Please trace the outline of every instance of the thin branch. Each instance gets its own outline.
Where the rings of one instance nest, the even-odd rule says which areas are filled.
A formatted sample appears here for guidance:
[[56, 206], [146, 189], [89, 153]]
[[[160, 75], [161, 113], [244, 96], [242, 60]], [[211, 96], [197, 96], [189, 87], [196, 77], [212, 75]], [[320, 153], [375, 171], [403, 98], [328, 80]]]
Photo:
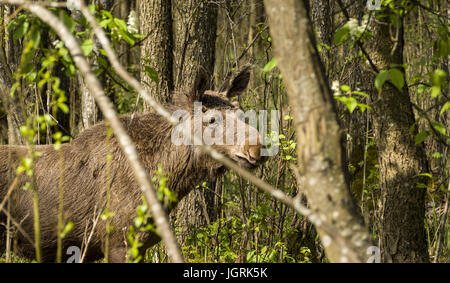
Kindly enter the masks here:
[[14, 226], [15, 226], [25, 239], [26, 239], [34, 246], [35, 244], [33, 240], [23, 228], [21, 227], [20, 223], [17, 222], [6, 209], [2, 208], [0, 211], [1, 212], [3, 213], [10, 219]]
[[18, 181], [18, 176], [16, 176], [7, 192], [4, 198], [0, 204], [0, 211], [2, 211], [4, 206], [6, 202], [9, 198], [12, 192], [16, 186]]

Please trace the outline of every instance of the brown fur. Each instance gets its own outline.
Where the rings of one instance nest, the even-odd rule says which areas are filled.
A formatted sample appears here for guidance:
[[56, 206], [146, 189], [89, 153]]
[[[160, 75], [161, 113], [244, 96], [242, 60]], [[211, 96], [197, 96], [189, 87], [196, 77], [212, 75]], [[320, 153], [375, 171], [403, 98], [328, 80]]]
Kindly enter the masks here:
[[[58, 195], [61, 155], [63, 159], [64, 219], [74, 222], [74, 228], [64, 239], [64, 254], [68, 246], [81, 246], [84, 238], [90, 232], [95, 214], [102, 213], [105, 206], [107, 181], [107, 159], [106, 128], [104, 123], [99, 123], [83, 132], [70, 143], [62, 145], [61, 151], [55, 151], [52, 145], [36, 146], [36, 150], [43, 154], [36, 162], [35, 174], [39, 197], [40, 221], [43, 261], [54, 261], [56, 250], [56, 234], [58, 206]], [[195, 146], [175, 146], [171, 141], [172, 126], [156, 114], [149, 113], [140, 115], [122, 117], [121, 119], [136, 146], [143, 164], [150, 174], [157, 170], [158, 164], [162, 165], [163, 170], [168, 176], [168, 187], [177, 193], [178, 200], [182, 199], [187, 193], [211, 174], [217, 175], [224, 172], [223, 166], [201, 152]], [[111, 219], [114, 229], [110, 236], [110, 261], [125, 261], [127, 252], [126, 241], [127, 228], [133, 224], [137, 206], [142, 202], [142, 194], [134, 178], [134, 174], [121, 150], [115, 137], [110, 138], [111, 167], [111, 211], [116, 213]], [[12, 215], [16, 221], [20, 222], [23, 229], [33, 238], [33, 203], [32, 192], [21, 189], [30, 178], [21, 177], [12, 200]], [[204, 94], [200, 87], [196, 86], [190, 94], [177, 96], [173, 105], [167, 105], [170, 111], [182, 108], [192, 111], [193, 105], [189, 101], [199, 98], [207, 109], [225, 110], [235, 108], [221, 92]], [[18, 167], [20, 158], [27, 156], [28, 148], [20, 146], [0, 146], [0, 203], [11, 183], [11, 171]], [[99, 220], [90, 243], [86, 260], [90, 261], [103, 257], [105, 233], [105, 221]], [[216, 149], [236, 160], [244, 166], [250, 165], [240, 159], [235, 159], [232, 152], [239, 150], [252, 157], [248, 160], [260, 162], [264, 159], [259, 156], [261, 145], [245, 146], [238, 149], [234, 146], [215, 146]], [[18, 235], [20, 240], [19, 248], [23, 256], [34, 257], [34, 248], [22, 235]], [[153, 232], [140, 235], [145, 249], [158, 242], [159, 238]], [[242, 81], [237, 82], [227, 81], [228, 85], [247, 85], [248, 80], [247, 75], [248, 69], [244, 69], [239, 76], [231, 76], [230, 81], [237, 77]], [[4, 237], [4, 230], [0, 225], [0, 236]], [[0, 222], [6, 218], [0, 213]]]

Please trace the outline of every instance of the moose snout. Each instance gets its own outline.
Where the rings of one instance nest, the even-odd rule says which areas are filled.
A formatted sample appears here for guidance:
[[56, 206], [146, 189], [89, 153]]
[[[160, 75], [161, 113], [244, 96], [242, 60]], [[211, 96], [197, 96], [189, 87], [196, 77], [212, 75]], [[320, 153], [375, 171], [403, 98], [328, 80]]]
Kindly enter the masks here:
[[259, 144], [257, 145], [250, 145], [246, 144], [242, 146], [240, 151], [235, 154], [236, 157], [239, 162], [240, 163], [246, 167], [253, 168], [254, 168], [260, 164], [264, 163], [268, 159], [266, 156], [262, 156], [262, 150], [264, 146]]

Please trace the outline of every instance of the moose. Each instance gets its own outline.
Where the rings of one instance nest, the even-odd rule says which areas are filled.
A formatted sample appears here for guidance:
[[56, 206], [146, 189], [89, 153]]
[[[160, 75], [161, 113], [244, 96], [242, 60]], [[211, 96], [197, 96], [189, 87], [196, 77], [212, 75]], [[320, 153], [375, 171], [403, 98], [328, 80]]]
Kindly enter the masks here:
[[[63, 218], [74, 223], [72, 230], [65, 235], [63, 242], [63, 251], [72, 246], [80, 247], [86, 241], [87, 235], [91, 231], [85, 257], [85, 261], [94, 261], [105, 256], [106, 221], [97, 221], [94, 228], [94, 219], [105, 208], [108, 189], [110, 198], [110, 210], [113, 214], [109, 221], [113, 228], [108, 237], [109, 245], [108, 253], [110, 262], [123, 262], [127, 260], [127, 231], [133, 223], [137, 208], [142, 202], [142, 193], [134, 179], [133, 172], [115, 137], [108, 134], [108, 127], [104, 121], [85, 130], [69, 143], [62, 144], [58, 151], [53, 145], [36, 145], [34, 149], [42, 154], [35, 162], [35, 168], [33, 177], [22, 174], [16, 177], [15, 170], [30, 150], [27, 146], [0, 145], [0, 203], [5, 198], [14, 178], [17, 178], [16, 188], [10, 198], [10, 215], [32, 239], [34, 234], [33, 209], [33, 194], [31, 190], [22, 190], [26, 183], [34, 182], [38, 194], [39, 206], [42, 260], [49, 262], [56, 260], [59, 190], [62, 186], [64, 194]], [[151, 177], [160, 165], [167, 176], [167, 187], [176, 193], [178, 202], [194, 188], [211, 175], [218, 176], [226, 171], [223, 165], [202, 152], [197, 146], [188, 144], [174, 145], [171, 140], [172, 125], [154, 112], [121, 116], [121, 121], [126, 128], [138, 151], [141, 160]], [[230, 99], [239, 95], [247, 88], [250, 75], [250, 67], [246, 66], [228, 76], [220, 89], [215, 91], [207, 90], [207, 81], [200, 75], [190, 91], [174, 93], [172, 102], [165, 106], [171, 113], [181, 109], [190, 113], [194, 112], [194, 102], [202, 102], [202, 111], [214, 110], [224, 114], [228, 110], [240, 109], [238, 104]], [[261, 153], [264, 147], [256, 129], [244, 121], [253, 134], [258, 134], [256, 143], [212, 145], [212, 147], [246, 168], [254, 168], [267, 160]], [[34, 257], [36, 248], [18, 231], [15, 236], [19, 240], [18, 248], [21, 256]], [[153, 232], [142, 232], [139, 236], [143, 251], [159, 242], [160, 238]], [[6, 215], [0, 211], [0, 254], [4, 252], [5, 229]], [[215, 122], [213, 118], [201, 121], [203, 128]]]

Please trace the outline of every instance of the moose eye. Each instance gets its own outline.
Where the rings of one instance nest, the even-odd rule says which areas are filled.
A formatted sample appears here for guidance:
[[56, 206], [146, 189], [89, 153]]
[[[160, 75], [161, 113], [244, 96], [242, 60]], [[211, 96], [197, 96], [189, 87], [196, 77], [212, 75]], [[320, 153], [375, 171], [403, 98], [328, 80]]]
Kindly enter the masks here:
[[211, 117], [209, 121], [210, 124], [214, 124], [216, 120], [215, 117]]

